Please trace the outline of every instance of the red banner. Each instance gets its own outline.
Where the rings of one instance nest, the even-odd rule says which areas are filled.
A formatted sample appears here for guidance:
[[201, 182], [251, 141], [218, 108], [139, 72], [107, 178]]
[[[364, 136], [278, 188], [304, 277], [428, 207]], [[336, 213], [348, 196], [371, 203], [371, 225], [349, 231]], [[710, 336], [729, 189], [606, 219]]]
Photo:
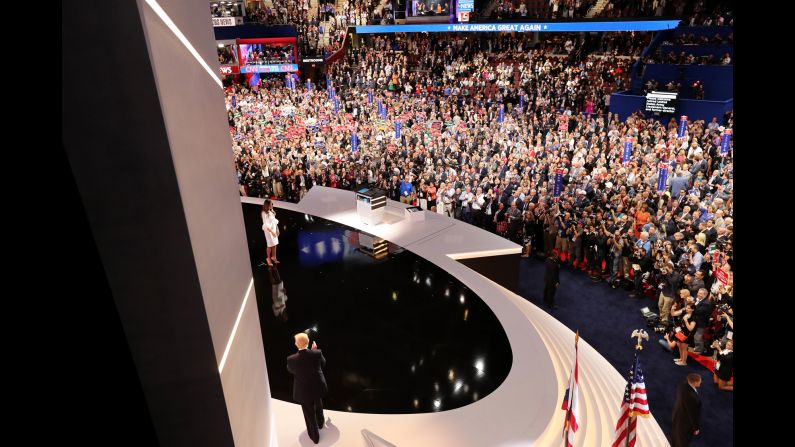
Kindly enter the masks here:
[[714, 275], [719, 282], [724, 286], [728, 284], [728, 273], [719, 268], [715, 270], [715, 275]]
[[227, 65], [223, 66], [220, 66], [220, 74], [224, 75], [237, 74], [239, 73], [239, 67], [235, 65]]

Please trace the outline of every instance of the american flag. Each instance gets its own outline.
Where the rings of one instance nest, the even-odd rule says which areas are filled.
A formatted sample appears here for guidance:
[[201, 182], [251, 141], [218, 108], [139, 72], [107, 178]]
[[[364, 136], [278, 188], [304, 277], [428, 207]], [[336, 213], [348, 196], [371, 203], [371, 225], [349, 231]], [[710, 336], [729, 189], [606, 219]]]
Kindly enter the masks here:
[[578, 374], [578, 348], [579, 332], [577, 332], [575, 338], [575, 359], [574, 366], [570, 375], [569, 384], [564, 397], [561, 409], [566, 411], [565, 423], [564, 424], [563, 436], [566, 441], [566, 447], [573, 447], [576, 433], [578, 429], [578, 415], [579, 411], [578, 404], [579, 395]]
[[635, 353], [633, 364], [629, 372], [628, 381], [622, 401], [621, 408], [621, 414], [616, 425], [615, 434], [615, 439], [611, 447], [619, 447], [621, 446], [632, 447], [636, 444], [636, 438], [637, 416], [645, 417], [649, 417], [649, 407], [647, 399], [645, 383], [637, 350]]

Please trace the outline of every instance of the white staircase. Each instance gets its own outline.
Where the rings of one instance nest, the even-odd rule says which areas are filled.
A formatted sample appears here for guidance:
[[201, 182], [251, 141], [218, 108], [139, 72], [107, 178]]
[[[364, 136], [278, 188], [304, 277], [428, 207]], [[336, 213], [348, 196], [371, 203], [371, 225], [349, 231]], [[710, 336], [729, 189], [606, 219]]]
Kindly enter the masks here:
[[587, 18], [591, 18], [598, 14], [602, 12], [602, 10], [606, 7], [609, 2], [609, 0], [598, 0], [597, 3], [588, 10], [585, 16]]

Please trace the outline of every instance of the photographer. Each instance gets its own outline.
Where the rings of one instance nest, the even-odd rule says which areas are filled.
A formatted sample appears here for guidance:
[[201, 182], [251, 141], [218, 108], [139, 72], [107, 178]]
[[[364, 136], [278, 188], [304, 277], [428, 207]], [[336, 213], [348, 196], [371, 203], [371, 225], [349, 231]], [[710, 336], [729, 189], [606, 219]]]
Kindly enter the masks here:
[[663, 324], [667, 324], [669, 321], [671, 309], [677, 292], [679, 290], [682, 280], [682, 276], [670, 265], [666, 265], [662, 279], [660, 294], [658, 304], [660, 315], [660, 319]]
[[716, 362], [713, 375], [713, 380], [718, 386], [719, 390], [729, 391], [733, 391], [733, 383], [728, 383], [731, 381], [733, 374], [733, 340], [726, 340], [725, 348], [721, 349], [720, 341], [714, 341], [713, 346], [718, 352], [716, 358]]
[[614, 290], [617, 286], [617, 279], [621, 266], [622, 255], [624, 248], [624, 239], [621, 235], [620, 231], [616, 231], [611, 238], [608, 239], [609, 251], [612, 265], [610, 278], [607, 280]]
[[554, 221], [556, 230], [555, 249], [559, 254], [568, 252], [569, 244], [569, 230], [574, 230], [569, 227], [568, 223], [570, 220], [570, 216], [568, 212], [564, 214], [559, 212]]
[[708, 291], [704, 288], [700, 288], [697, 293], [694, 309], [694, 319], [697, 324], [697, 328], [694, 333], [693, 336], [695, 346], [693, 352], [702, 356], [705, 352], [704, 337], [704, 332], [712, 312], [712, 305], [708, 297]]
[[604, 275], [603, 262], [607, 256], [608, 248], [608, 233], [602, 221], [601, 229], [596, 231], [595, 246], [595, 268], [592, 279], [596, 279], [601, 281], [603, 273]]
[[651, 272], [653, 266], [650, 254], [650, 248], [651, 246], [648, 240], [648, 233], [644, 232], [641, 232], [640, 237], [635, 243], [633, 249], [633, 253], [630, 259], [634, 270], [634, 291], [628, 296], [633, 297], [642, 297], [643, 293], [642, 283], [644, 274]]
[[536, 233], [536, 228], [537, 223], [535, 215], [533, 211], [534, 205], [530, 203], [529, 209], [524, 213], [523, 226], [523, 232], [522, 230], [523, 238], [522, 240], [523, 244], [523, 252], [521, 256], [527, 258], [532, 254], [532, 250]]
[[544, 252], [548, 255], [552, 255], [558, 231], [556, 223], [556, 217], [558, 213], [557, 207], [550, 207], [547, 211], [544, 218]]
[[566, 261], [567, 265], [573, 265], [577, 267], [582, 267], [584, 254], [583, 249], [583, 240], [585, 231], [581, 222], [578, 222], [575, 229], [571, 229], [571, 240], [569, 246], [568, 258]]

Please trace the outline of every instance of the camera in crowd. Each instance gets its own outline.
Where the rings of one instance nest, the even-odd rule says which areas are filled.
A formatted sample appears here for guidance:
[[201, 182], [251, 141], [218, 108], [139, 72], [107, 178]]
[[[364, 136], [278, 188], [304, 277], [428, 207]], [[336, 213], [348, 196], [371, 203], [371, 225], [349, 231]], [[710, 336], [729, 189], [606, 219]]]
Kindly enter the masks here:
[[684, 252], [681, 256], [676, 266], [678, 268], [683, 268], [687, 269], [689, 267], [690, 263], [690, 257], [689, 253]]
[[659, 315], [651, 311], [650, 311], [649, 307], [645, 307], [640, 310], [646, 322], [648, 328], [653, 328], [655, 332], [659, 333], [656, 328], [659, 326]]

